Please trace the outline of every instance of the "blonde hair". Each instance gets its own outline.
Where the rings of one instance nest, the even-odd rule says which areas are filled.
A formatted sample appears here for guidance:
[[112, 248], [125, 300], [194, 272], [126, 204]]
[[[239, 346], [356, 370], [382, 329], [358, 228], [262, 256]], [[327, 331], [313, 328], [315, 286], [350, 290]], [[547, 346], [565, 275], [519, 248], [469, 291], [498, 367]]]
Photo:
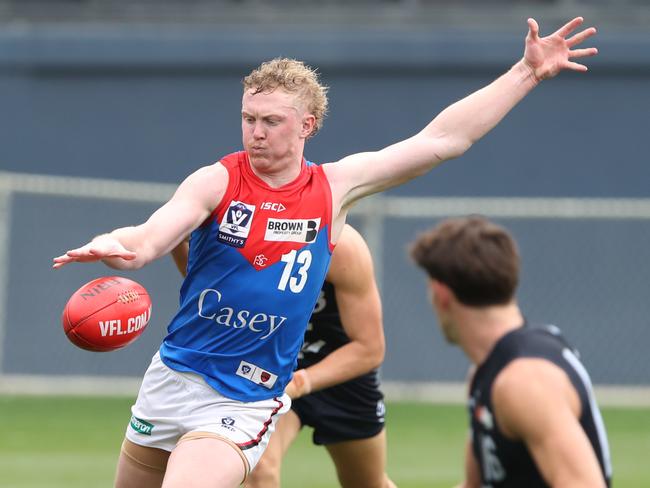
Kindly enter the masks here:
[[244, 90], [252, 90], [255, 94], [272, 91], [279, 87], [288, 92], [297, 95], [298, 99], [305, 104], [307, 111], [315, 117], [315, 125], [310, 137], [315, 135], [322, 126], [328, 107], [327, 92], [328, 88], [320, 83], [317, 71], [297, 60], [286, 58], [276, 58], [262, 64], [243, 79]]

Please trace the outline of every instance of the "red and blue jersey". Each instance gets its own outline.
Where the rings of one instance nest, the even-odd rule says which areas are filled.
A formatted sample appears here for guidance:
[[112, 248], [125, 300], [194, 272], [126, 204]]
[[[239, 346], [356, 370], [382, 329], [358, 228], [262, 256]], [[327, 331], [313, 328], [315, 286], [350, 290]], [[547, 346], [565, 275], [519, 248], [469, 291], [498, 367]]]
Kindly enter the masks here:
[[219, 161], [228, 170], [229, 182], [222, 200], [204, 224], [192, 233], [186, 278], [181, 288], [179, 310], [171, 322], [160, 350], [162, 360], [172, 369], [199, 374], [215, 389], [227, 397], [242, 401], [255, 401], [281, 395], [292, 374], [308, 322], [328, 269], [332, 250], [330, 239], [332, 206], [330, 186], [321, 167], [305, 161], [296, 180], [278, 188], [271, 188], [252, 171], [246, 152], [237, 152]]

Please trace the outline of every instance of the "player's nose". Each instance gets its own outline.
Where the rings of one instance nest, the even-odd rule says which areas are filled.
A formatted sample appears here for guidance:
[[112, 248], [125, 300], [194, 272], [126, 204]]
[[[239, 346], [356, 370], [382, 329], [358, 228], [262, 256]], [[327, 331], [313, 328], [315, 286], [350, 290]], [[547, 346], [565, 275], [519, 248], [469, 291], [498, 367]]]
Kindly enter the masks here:
[[264, 139], [265, 137], [265, 132], [263, 126], [260, 122], [256, 122], [253, 128], [253, 137], [256, 139]]

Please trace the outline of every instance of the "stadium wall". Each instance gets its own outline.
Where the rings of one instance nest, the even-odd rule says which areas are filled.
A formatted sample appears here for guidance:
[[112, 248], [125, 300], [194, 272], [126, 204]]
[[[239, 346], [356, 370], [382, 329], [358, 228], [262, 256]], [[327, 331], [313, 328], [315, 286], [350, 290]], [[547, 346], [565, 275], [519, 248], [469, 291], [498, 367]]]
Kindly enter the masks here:
[[[334, 160], [351, 152], [378, 148], [414, 133], [448, 104], [495, 78], [521, 55], [523, 32], [488, 35], [463, 31], [287, 30], [222, 28], [215, 30], [174, 27], [11, 27], [0, 32], [0, 171], [1, 279], [0, 373], [6, 378], [129, 378], [141, 375], [175, 308], [180, 279], [167, 259], [131, 275], [156, 295], [153, 321], [145, 338], [123, 351], [101, 356], [74, 349], [60, 332], [58, 318], [67, 296], [83, 282], [110, 271], [93, 265], [50, 271], [50, 258], [100, 232], [141, 221], [169, 194], [174, 185], [196, 168], [240, 147], [239, 113], [242, 75], [262, 61], [279, 55], [300, 58], [321, 69], [324, 82], [331, 87], [331, 114], [322, 132], [308, 144], [307, 157], [316, 161]], [[405, 248], [416, 233], [445, 215], [473, 211], [487, 213], [510, 227], [521, 242], [525, 267], [520, 299], [531, 322], [556, 322], [579, 347], [598, 385], [650, 386], [646, 349], [650, 338], [648, 291], [648, 199], [647, 116], [650, 111], [650, 38], [642, 35], [616, 36], [604, 33], [596, 41], [601, 52], [586, 75], [566, 74], [533, 92], [497, 129], [461, 159], [446, 164], [429, 175], [387, 193], [411, 211], [386, 212], [387, 203], [376, 198], [352, 217], [373, 245], [384, 300], [388, 353], [382, 376], [389, 382], [461, 382], [467, 366], [459, 352], [444, 345], [429, 311], [421, 277], [407, 260]], [[595, 215], [567, 211], [595, 198], [599, 201]], [[503, 211], [471, 198], [507, 199], [509, 211]], [[637, 213], [617, 207], [618, 199], [641, 203]], [[556, 214], [538, 210], [554, 201], [568, 204]]]

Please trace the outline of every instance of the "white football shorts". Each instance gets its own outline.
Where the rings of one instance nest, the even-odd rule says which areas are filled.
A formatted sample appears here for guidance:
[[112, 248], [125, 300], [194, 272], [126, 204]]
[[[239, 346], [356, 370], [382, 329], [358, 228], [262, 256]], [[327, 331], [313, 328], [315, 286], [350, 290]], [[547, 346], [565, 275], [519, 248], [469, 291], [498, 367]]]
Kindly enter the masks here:
[[265, 450], [278, 418], [289, 410], [291, 401], [288, 395], [255, 402], [243, 402], [227, 398], [212, 388], [197, 374], [178, 372], [167, 367], [156, 352], [144, 376], [126, 433], [126, 437], [135, 444], [172, 451], [181, 437], [187, 433], [196, 431], [213, 433], [226, 438], [239, 447], [249, 464], [249, 472], [254, 468]]

